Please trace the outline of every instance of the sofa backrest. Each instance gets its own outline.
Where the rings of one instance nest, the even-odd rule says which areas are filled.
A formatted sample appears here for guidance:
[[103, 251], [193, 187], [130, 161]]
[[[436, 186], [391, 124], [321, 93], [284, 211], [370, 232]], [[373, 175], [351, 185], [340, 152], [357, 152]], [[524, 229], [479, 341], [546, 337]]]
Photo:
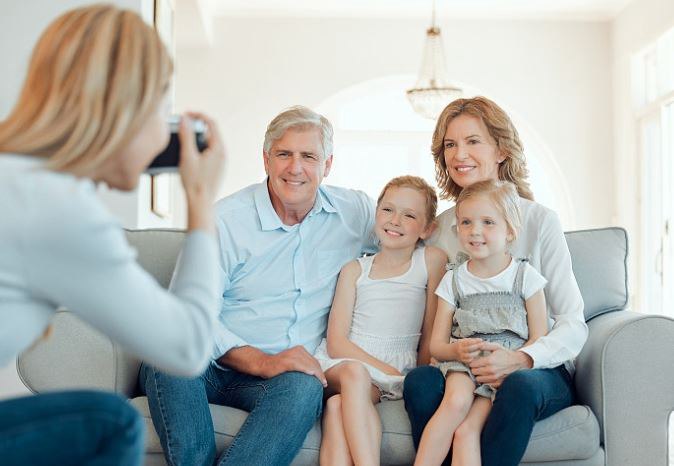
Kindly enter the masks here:
[[626, 232], [623, 228], [612, 227], [608, 228], [574, 231], [565, 233], [567, 243], [572, 259], [572, 267], [584, 301], [584, 314], [587, 321], [596, 316], [604, 313], [623, 309], [627, 306], [628, 298], [627, 269], [628, 241]]
[[[81, 321], [71, 313], [63, 311], [55, 314], [53, 333], [47, 340], [41, 340], [17, 359], [17, 370], [24, 384], [34, 392], [71, 388], [95, 388], [112, 390], [130, 397], [136, 394], [139, 363], [137, 359], [125, 353], [111, 340]], [[573, 264], [573, 269], [585, 303], [586, 320], [603, 313], [623, 309], [627, 302], [627, 275], [626, 271], [627, 239], [625, 230], [616, 227], [565, 233]], [[178, 230], [153, 229], [149, 230], [131, 230], [127, 232], [128, 241], [138, 252], [137, 261], [164, 286], [168, 286], [185, 233]]]

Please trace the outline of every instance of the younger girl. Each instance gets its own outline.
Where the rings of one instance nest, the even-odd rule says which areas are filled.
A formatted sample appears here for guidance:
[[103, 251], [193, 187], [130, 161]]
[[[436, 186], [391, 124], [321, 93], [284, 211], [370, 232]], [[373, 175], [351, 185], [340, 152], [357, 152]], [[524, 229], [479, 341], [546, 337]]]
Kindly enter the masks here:
[[437, 465], [442, 464], [452, 446], [452, 465], [480, 465], [480, 433], [490, 410], [495, 387], [478, 384], [468, 365], [481, 355], [482, 341], [493, 342], [512, 350], [528, 345], [547, 333], [547, 316], [543, 289], [547, 281], [525, 260], [515, 260], [508, 251], [508, 246], [516, 238], [520, 222], [519, 200], [515, 186], [508, 182], [488, 180], [464, 188], [457, 200], [456, 212], [458, 237], [462, 247], [471, 259], [446, 273], [436, 292], [439, 297], [430, 346], [432, 357], [441, 362], [438, 366], [446, 377], [446, 387], [443, 400], [422, 434], [415, 465]]
[[431, 234], [437, 205], [436, 192], [421, 178], [409, 176], [394, 178], [385, 186], [377, 202], [375, 232], [380, 241], [380, 251], [375, 255], [354, 260], [342, 268], [329, 318], [327, 337], [319, 346], [315, 355], [325, 373], [328, 383], [327, 402], [323, 418], [323, 433], [320, 454], [320, 464], [337, 465], [343, 464], [380, 465], [381, 424], [374, 405], [382, 399], [401, 399], [404, 375], [418, 364], [429, 363], [429, 343], [434, 309], [437, 301], [433, 293], [443, 273], [447, 258], [440, 249], [423, 246], [422, 241]]

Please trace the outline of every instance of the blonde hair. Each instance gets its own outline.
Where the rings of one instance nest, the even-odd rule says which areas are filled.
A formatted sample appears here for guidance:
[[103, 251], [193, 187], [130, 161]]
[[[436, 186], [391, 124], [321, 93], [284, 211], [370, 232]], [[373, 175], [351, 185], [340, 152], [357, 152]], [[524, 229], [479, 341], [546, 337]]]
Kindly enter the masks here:
[[127, 144], [148, 117], [159, 105], [169, 86], [173, 66], [167, 51], [155, 30], [144, 22], [135, 12], [110, 5], [93, 5], [71, 10], [54, 20], [43, 33], [33, 51], [26, 79], [18, 101], [7, 119], [0, 123], [0, 152], [48, 157], [47, 167], [59, 171], [67, 170], [78, 175], [86, 175]]
[[268, 155], [274, 142], [283, 137], [283, 136], [288, 129], [304, 129], [315, 128], [319, 130], [321, 138], [323, 153], [323, 158], [329, 157], [333, 151], [333, 127], [327, 118], [304, 106], [297, 105], [287, 109], [275, 117], [269, 124], [265, 133], [263, 148], [264, 152]]
[[513, 183], [505, 181], [495, 180], [487, 180], [475, 183], [463, 189], [459, 195], [456, 204], [455, 212], [458, 220], [460, 205], [468, 199], [483, 196], [488, 198], [495, 206], [504, 219], [507, 227], [512, 237], [511, 242], [517, 238], [519, 230], [521, 226], [521, 213], [519, 203], [520, 201], [516, 187]]
[[431, 149], [435, 163], [437, 183], [441, 190], [440, 195], [442, 199], [456, 200], [463, 188], [454, 182], [449, 175], [444, 156], [444, 139], [447, 129], [452, 120], [462, 114], [470, 115], [481, 120], [485, 125], [490, 135], [496, 142], [498, 151], [505, 159], [499, 164], [498, 173], [498, 179], [511, 182], [516, 186], [519, 196], [531, 200], [535, 199], [528, 183], [528, 171], [521, 141], [517, 131], [507, 113], [492, 101], [481, 96], [468, 99], [457, 99], [450, 103], [442, 112], [437, 121], [433, 136]]
[[419, 192], [424, 196], [426, 210], [425, 215], [426, 225], [427, 227], [432, 224], [435, 220], [436, 215], [438, 198], [434, 188], [429, 185], [423, 178], [408, 175], [394, 178], [387, 183], [381, 192], [377, 200], [377, 206], [379, 206], [387, 190], [393, 187], [406, 187], [417, 190]]

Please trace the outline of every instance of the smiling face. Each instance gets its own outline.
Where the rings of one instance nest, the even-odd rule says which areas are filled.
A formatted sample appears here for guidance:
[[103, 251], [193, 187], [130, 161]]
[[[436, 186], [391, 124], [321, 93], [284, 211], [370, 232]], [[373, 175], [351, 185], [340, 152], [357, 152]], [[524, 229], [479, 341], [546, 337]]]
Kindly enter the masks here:
[[497, 180], [499, 164], [505, 159], [499, 152], [496, 142], [491, 136], [482, 120], [466, 114], [461, 114], [452, 120], [447, 127], [443, 141], [444, 147], [444, 157], [448, 174], [456, 184], [464, 188], [476, 182], [491, 179]]
[[284, 223], [289, 224], [288, 216], [303, 217], [310, 211], [314, 204], [318, 188], [324, 177], [328, 175], [332, 164], [332, 154], [327, 157], [323, 154], [321, 137], [318, 128], [300, 129], [289, 128], [282, 137], [274, 141], [268, 153], [263, 154], [265, 170], [269, 178], [268, 186], [271, 200], [275, 210]]
[[426, 239], [430, 234], [430, 227], [427, 223], [426, 200], [423, 194], [417, 190], [412, 188], [402, 186], [400, 187], [391, 187], [387, 189], [377, 207], [375, 222], [375, 232], [381, 243], [382, 248], [386, 247], [397, 248], [414, 247], [419, 239]]
[[471, 259], [487, 259], [507, 253], [507, 246], [514, 238], [505, 219], [492, 200], [487, 195], [478, 195], [466, 199], [459, 204], [456, 211], [458, 236], [463, 249], [470, 255]]

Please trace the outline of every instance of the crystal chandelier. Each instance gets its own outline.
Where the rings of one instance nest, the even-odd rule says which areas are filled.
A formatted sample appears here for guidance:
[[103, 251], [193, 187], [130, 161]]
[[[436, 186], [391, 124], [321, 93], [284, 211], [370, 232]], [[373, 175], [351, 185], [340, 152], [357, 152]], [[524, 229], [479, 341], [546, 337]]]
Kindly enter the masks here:
[[461, 89], [450, 85], [448, 81], [442, 40], [440, 28], [435, 25], [435, 1], [433, 5], [432, 24], [426, 33], [426, 40], [420, 73], [415, 87], [406, 91], [407, 96], [415, 112], [426, 118], [436, 120], [445, 106], [455, 99], [461, 97], [462, 93]]

